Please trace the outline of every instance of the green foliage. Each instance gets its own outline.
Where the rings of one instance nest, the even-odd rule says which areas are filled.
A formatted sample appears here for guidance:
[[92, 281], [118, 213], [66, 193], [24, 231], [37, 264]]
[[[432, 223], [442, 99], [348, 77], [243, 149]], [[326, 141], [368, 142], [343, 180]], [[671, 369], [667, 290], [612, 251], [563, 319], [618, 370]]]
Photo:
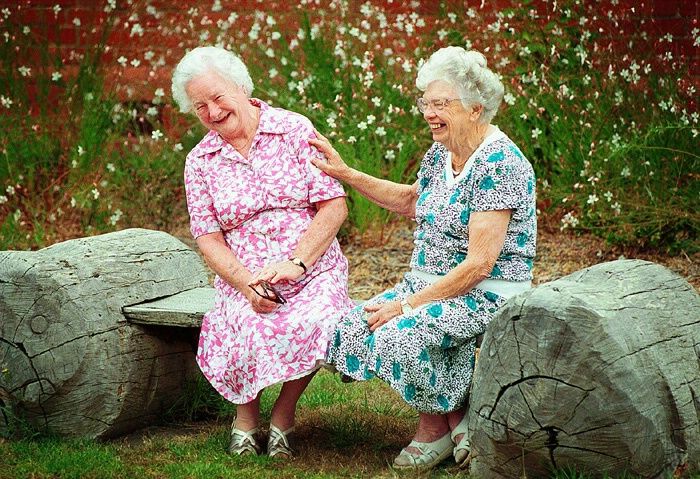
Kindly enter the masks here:
[[[417, 14], [394, 14], [368, 2], [358, 8], [346, 0], [307, 8], [294, 8], [276, 18], [276, 12], [236, 12], [225, 21], [198, 22], [198, 28], [180, 28], [205, 11], [195, 8], [180, 18], [173, 12], [169, 22], [155, 22], [165, 42], [175, 37], [186, 47], [218, 42], [242, 55], [256, 83], [255, 95], [276, 105], [307, 115], [351, 165], [373, 175], [411, 184], [422, 155], [431, 142], [429, 129], [413, 103], [420, 92], [413, 86], [420, 61], [442, 46], [459, 45], [485, 52], [490, 67], [502, 75], [506, 89], [505, 103], [495, 121], [531, 159], [538, 177], [538, 197], [541, 214], [560, 222], [562, 228], [593, 231], [614, 244], [692, 253], [698, 250], [699, 192], [698, 120], [695, 88], [684, 61], [661, 51], [674, 37], [647, 36], [631, 27], [632, 13], [611, 0], [593, 3], [568, 0], [557, 2], [518, 2], [494, 15], [459, 2], [440, 2], [438, 17], [423, 18]], [[194, 117], [174, 116], [164, 95], [167, 85], [115, 80], [114, 62], [105, 70], [103, 60], [110, 31], [135, 28], [140, 20], [163, 14], [147, 2], [135, 2], [125, 9], [111, 11], [107, 21], [87, 33], [92, 39], [73, 70], [67, 69], [60, 52], [41, 35], [14, 21], [16, 12], [9, 8], [4, 25], [10, 40], [0, 44], [0, 132], [0, 248], [36, 248], [62, 239], [137, 225], [166, 230], [186, 222], [182, 177], [183, 157], [204, 133]], [[361, 232], [381, 229], [391, 216], [351, 189], [349, 228]], [[143, 44], [144, 58], [122, 59], [123, 69], [138, 60], [157, 79], [179, 59], [180, 50], [168, 50], [163, 62]], [[624, 25], [628, 51], [607, 47]], [[693, 30], [693, 41], [698, 42], [700, 29]], [[135, 48], [139, 37], [128, 32]], [[112, 44], [108, 53], [119, 56]]]

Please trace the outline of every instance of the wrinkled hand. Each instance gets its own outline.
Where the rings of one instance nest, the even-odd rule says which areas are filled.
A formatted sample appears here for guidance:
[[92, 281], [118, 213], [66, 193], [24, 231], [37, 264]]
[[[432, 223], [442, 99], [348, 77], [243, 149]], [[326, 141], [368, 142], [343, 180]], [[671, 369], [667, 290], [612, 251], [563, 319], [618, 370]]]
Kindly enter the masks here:
[[301, 277], [304, 273], [303, 269], [299, 266], [288, 260], [280, 262], [268, 264], [254, 275], [253, 279], [248, 284], [251, 286], [255, 286], [261, 283], [262, 281], [266, 281], [271, 284], [275, 284], [280, 281], [286, 280], [289, 281], [293, 281]]
[[[248, 291], [244, 293], [246, 297], [251, 305], [252, 309], [257, 313], [264, 314], [270, 313], [276, 310], [280, 305], [270, 300], [264, 298], [257, 294], [249, 287]], [[264, 294], [263, 289], [259, 286], [254, 287], [262, 294]]]
[[400, 302], [394, 301], [378, 305], [370, 305], [365, 307], [364, 310], [372, 314], [367, 318], [367, 322], [371, 332], [373, 332], [397, 316], [403, 313]]
[[325, 159], [320, 155], [311, 159], [313, 165], [334, 178], [342, 180], [348, 177], [351, 171], [352, 171], [333, 147], [327, 138], [321, 134], [316, 130], [314, 130], [317, 138], [310, 138], [308, 141], [309, 144], [317, 148], [325, 157]]

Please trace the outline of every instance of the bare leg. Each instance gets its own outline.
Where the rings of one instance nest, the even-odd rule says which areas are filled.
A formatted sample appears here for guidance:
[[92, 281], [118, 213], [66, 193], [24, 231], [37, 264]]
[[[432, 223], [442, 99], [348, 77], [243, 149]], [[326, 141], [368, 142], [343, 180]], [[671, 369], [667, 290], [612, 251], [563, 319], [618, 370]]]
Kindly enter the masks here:
[[282, 431], [286, 431], [294, 425], [297, 402], [304, 391], [315, 375], [315, 371], [305, 376], [284, 383], [281, 389], [280, 394], [275, 403], [272, 409], [271, 418], [271, 424], [273, 424]]
[[246, 432], [252, 430], [258, 426], [260, 414], [260, 403], [261, 391], [255, 399], [245, 404], [237, 405], [236, 410], [236, 418], [234, 424], [235, 428]]
[[[457, 410], [451, 412], [447, 414], [447, 420], [451, 431], [454, 431], [457, 427], [462, 419], [464, 418], [467, 411], [468, 400], [464, 407]], [[465, 434], [460, 434], [453, 438], [456, 445], [459, 443], [464, 435]]]
[[[413, 440], [420, 442], [432, 442], [438, 440], [450, 431], [446, 415], [442, 414], [435, 414], [419, 413], [419, 419], [418, 428]], [[420, 451], [412, 447], [406, 449], [408, 453], [420, 454]]]

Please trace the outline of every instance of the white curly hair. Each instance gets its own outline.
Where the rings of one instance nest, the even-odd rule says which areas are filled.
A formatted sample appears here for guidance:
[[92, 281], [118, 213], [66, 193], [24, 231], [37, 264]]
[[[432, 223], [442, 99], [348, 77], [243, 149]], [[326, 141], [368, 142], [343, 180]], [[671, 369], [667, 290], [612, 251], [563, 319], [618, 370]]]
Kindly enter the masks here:
[[181, 112], [186, 113], [192, 111], [192, 103], [186, 91], [187, 84], [194, 78], [213, 70], [243, 88], [247, 96], [251, 95], [254, 88], [252, 80], [246, 66], [240, 58], [232, 52], [223, 48], [214, 46], [196, 47], [184, 55], [173, 71], [171, 88], [173, 97], [178, 105]]
[[454, 86], [465, 108], [479, 103], [483, 108], [479, 121], [483, 123], [488, 123], [493, 119], [501, 103], [504, 93], [504, 86], [496, 74], [487, 67], [487, 61], [482, 53], [472, 50], [468, 51], [460, 47], [450, 46], [436, 50], [419, 69], [416, 80], [416, 85], [419, 90], [425, 91], [430, 83], [437, 80], [442, 80]]

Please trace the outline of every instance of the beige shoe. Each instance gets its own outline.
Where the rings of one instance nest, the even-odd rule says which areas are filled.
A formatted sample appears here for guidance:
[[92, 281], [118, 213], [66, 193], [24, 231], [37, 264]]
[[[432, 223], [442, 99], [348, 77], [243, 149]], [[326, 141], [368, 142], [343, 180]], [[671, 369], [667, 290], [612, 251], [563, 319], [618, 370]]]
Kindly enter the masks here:
[[458, 435], [463, 434], [462, 438], [459, 443], [455, 443], [453, 454], [456, 464], [460, 466], [466, 465], [464, 463], [468, 460], [471, 447], [469, 439], [468, 422], [468, 413], [465, 412], [465, 414], [460, 422], [451, 433], [451, 438], [453, 442]]
[[259, 455], [261, 452], [261, 448], [255, 439], [254, 435], [258, 433], [259, 429], [257, 427], [249, 431], [243, 431], [232, 427], [230, 445], [229, 443], [228, 452], [233, 455]]
[[270, 457], [283, 457], [289, 458], [293, 457], [293, 453], [289, 445], [287, 435], [291, 433], [294, 429], [294, 427], [292, 427], [283, 432], [272, 423], [270, 426], [267, 448], [267, 452]]
[[[393, 464], [395, 468], [400, 469], [428, 470], [433, 468], [451, 455], [454, 446], [449, 432], [435, 441], [429, 443], [413, 441], [405, 448], [401, 452], [395, 459]], [[421, 454], [414, 454], [406, 450], [411, 447], [418, 449]]]

